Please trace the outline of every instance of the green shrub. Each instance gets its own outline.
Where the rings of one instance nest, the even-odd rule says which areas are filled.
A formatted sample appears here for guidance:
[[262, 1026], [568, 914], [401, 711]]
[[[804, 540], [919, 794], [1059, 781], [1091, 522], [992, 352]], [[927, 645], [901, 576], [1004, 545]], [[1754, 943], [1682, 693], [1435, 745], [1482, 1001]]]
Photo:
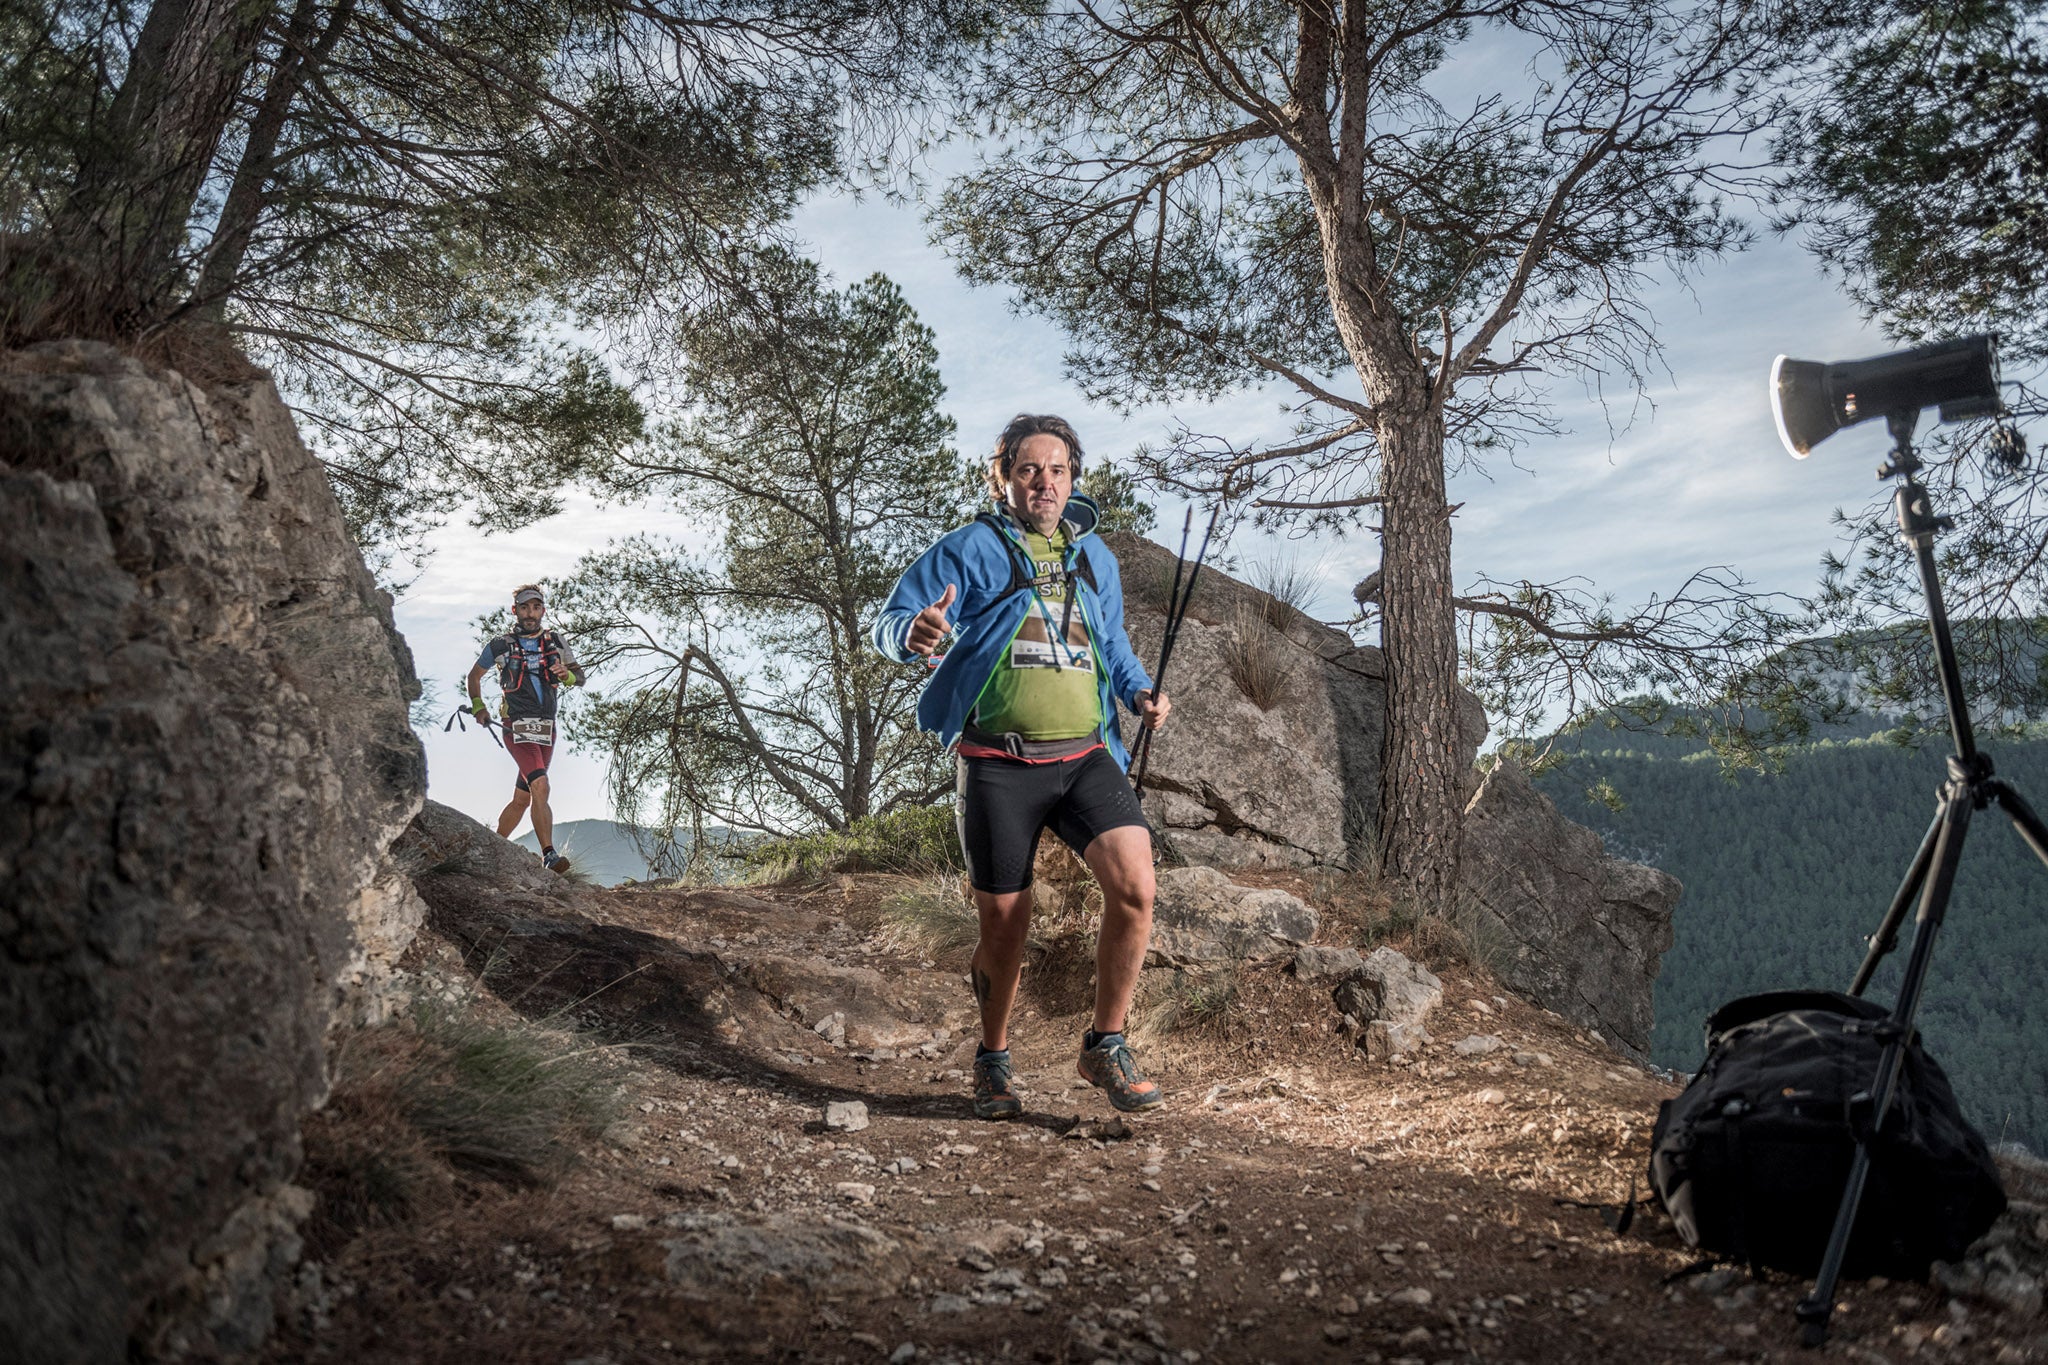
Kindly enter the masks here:
[[806, 880], [833, 873], [888, 872], [924, 875], [964, 868], [950, 804], [902, 809], [853, 821], [846, 830], [750, 841], [738, 854], [751, 872], [767, 880]]

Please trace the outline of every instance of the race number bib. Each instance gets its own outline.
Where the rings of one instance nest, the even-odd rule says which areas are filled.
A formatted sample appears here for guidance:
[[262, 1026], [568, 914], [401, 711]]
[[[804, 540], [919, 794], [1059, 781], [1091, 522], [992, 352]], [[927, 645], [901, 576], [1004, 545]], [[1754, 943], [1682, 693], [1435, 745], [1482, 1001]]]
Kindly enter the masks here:
[[1092, 655], [1085, 642], [1060, 648], [1046, 640], [1028, 639], [1021, 632], [1011, 643], [1010, 666], [1014, 668], [1043, 668], [1090, 673], [1094, 671]]
[[511, 742], [551, 747], [554, 739], [554, 720], [546, 718], [517, 718], [507, 721], [508, 736]]

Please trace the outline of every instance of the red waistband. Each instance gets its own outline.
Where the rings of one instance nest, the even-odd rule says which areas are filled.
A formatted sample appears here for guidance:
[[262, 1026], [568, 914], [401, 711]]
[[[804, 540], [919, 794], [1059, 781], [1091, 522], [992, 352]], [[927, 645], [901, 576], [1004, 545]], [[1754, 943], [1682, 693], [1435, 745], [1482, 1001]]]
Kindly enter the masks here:
[[1088, 755], [1105, 747], [1100, 741], [1086, 749], [1067, 755], [1043, 758], [1023, 758], [1013, 755], [1004, 749], [970, 743], [962, 739], [957, 746], [957, 751], [964, 758], [997, 758], [1012, 762], [1037, 765], [1070, 762]]

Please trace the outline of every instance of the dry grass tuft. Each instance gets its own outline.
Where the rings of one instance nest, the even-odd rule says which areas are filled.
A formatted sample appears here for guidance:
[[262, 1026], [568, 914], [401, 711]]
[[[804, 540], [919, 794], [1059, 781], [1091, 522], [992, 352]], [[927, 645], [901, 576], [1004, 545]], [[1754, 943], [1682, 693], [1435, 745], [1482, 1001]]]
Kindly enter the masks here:
[[941, 876], [918, 882], [881, 900], [878, 926], [890, 932], [896, 940], [938, 963], [962, 966], [979, 940], [979, 922], [972, 904], [963, 895], [960, 879]]
[[1159, 1039], [1187, 1033], [1222, 1034], [1240, 997], [1240, 973], [1238, 963], [1228, 963], [1204, 972], [1176, 970], [1162, 980], [1147, 977], [1143, 997], [1136, 1012], [1138, 1033], [1146, 1039]]
[[1291, 681], [1280, 639], [1255, 607], [1243, 606], [1237, 612], [1221, 647], [1225, 671], [1243, 694], [1262, 710], [1270, 710], [1288, 697]]
[[1269, 627], [1284, 632], [1300, 618], [1310, 616], [1309, 610], [1321, 586], [1322, 560], [1305, 561], [1290, 556], [1286, 559], [1260, 561], [1249, 566], [1247, 578], [1250, 584], [1266, 594], [1266, 600], [1261, 603], [1261, 617]]
[[406, 1220], [425, 1208], [446, 1204], [461, 1177], [478, 1177], [517, 1187], [547, 1185], [575, 1162], [578, 1151], [602, 1137], [616, 1115], [617, 1099], [603, 1052], [576, 1035], [546, 1030], [524, 1021], [490, 1025], [474, 1016], [422, 1010], [403, 1024], [355, 1031], [340, 1039], [334, 1061], [336, 1079], [328, 1107], [307, 1130], [304, 1181], [321, 1196], [310, 1236], [318, 1248], [338, 1247], [364, 1228]]

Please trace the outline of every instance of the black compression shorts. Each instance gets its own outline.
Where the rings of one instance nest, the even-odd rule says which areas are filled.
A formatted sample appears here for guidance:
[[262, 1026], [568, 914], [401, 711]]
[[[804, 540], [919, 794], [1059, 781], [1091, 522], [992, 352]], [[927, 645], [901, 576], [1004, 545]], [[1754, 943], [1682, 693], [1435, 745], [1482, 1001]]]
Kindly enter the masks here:
[[1098, 835], [1122, 826], [1150, 826], [1125, 773], [1106, 748], [1098, 747], [1079, 757], [1064, 761], [1029, 763], [1007, 758], [958, 756], [956, 822], [973, 888], [998, 895], [1021, 891], [1031, 886], [1039, 832], [1048, 827], [1079, 855]]

